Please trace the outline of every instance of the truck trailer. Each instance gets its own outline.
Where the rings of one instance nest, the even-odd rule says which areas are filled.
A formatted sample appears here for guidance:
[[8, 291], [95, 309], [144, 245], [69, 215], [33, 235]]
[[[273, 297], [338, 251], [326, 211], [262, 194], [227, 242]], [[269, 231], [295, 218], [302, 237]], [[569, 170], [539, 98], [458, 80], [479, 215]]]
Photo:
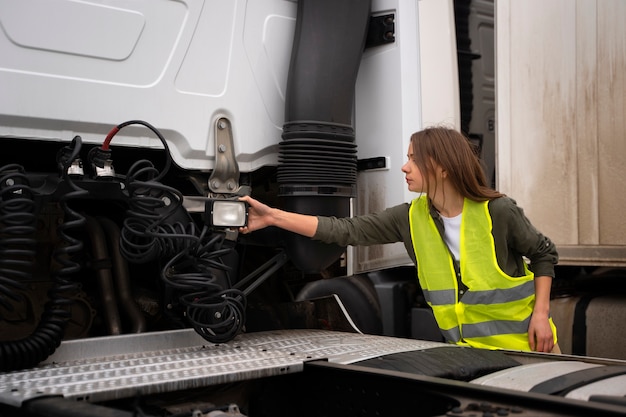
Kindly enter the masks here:
[[[219, 2], [212, 0], [0, 0], [0, 242], [0, 408], [2, 415], [91, 416], [474, 415], [593, 416], [626, 414], [626, 338], [619, 330], [626, 315], [624, 268], [626, 264], [626, 228], [619, 215], [622, 201], [626, 40], [623, 27], [626, 5], [617, 0], [528, 2], [477, 0], [267, 0]], [[243, 236], [237, 229], [246, 222], [246, 206], [238, 198], [248, 195], [276, 207], [313, 215], [356, 216], [413, 200], [400, 177], [411, 133], [436, 124], [459, 128], [476, 146], [492, 185], [516, 199], [533, 223], [556, 243], [560, 256], [550, 304], [563, 354], [474, 349], [444, 343], [416, 279], [416, 270], [401, 243], [363, 247], [327, 245], [271, 228]]]

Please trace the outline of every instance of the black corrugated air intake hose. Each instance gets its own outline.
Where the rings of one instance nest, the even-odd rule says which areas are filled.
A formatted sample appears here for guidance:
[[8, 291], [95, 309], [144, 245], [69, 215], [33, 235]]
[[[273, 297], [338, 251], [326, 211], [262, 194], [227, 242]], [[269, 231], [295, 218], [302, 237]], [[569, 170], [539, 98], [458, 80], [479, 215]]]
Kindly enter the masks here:
[[[356, 79], [366, 39], [370, 13], [370, 1], [360, 0], [300, 0], [298, 4], [298, 13], [287, 87], [285, 116], [277, 176], [281, 196], [287, 210], [314, 215], [348, 216], [350, 212], [350, 199], [356, 196], [356, 148], [353, 121], [353, 110]], [[293, 263], [305, 273], [316, 273], [333, 263], [343, 253], [343, 248], [312, 241], [289, 233], [285, 240], [286, 251]]]
[[[16, 370], [33, 367], [53, 353], [60, 344], [70, 315], [68, 307], [71, 303], [70, 295], [77, 290], [77, 285], [70, 280], [68, 276], [80, 270], [80, 266], [72, 260], [73, 254], [82, 249], [82, 243], [68, 234], [69, 229], [82, 226], [84, 219], [81, 215], [68, 207], [67, 200], [86, 195], [85, 191], [74, 185], [68, 174], [68, 168], [77, 157], [81, 147], [81, 138], [76, 136], [69, 147], [63, 148], [57, 157], [61, 174], [69, 189], [60, 202], [66, 214], [66, 220], [58, 227], [58, 232], [63, 242], [63, 246], [55, 250], [54, 257], [61, 267], [54, 274], [54, 284], [49, 293], [49, 300], [45, 307], [38, 325], [30, 335], [18, 340], [0, 342], [0, 371]], [[11, 165], [0, 168], [0, 303], [2, 308], [11, 310], [13, 306], [8, 300], [21, 301], [18, 289], [25, 289], [25, 284], [32, 278], [36, 247], [35, 234], [37, 217], [34, 193], [22, 168], [16, 165]]]

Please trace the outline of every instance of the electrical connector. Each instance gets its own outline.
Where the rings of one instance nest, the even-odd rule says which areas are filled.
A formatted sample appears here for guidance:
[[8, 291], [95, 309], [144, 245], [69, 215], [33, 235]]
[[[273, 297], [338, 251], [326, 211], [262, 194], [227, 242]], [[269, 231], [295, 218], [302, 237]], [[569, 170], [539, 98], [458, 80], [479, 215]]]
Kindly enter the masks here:
[[100, 147], [95, 147], [90, 150], [89, 155], [89, 160], [96, 178], [102, 179], [111, 178], [115, 177], [115, 171], [113, 166], [113, 162], [111, 158], [111, 153], [112, 153], [110, 149], [104, 149]]
[[82, 178], [84, 175], [84, 171], [82, 159], [78, 158], [74, 160], [73, 160], [69, 167], [68, 166], [67, 174], [72, 177], [75, 178]]

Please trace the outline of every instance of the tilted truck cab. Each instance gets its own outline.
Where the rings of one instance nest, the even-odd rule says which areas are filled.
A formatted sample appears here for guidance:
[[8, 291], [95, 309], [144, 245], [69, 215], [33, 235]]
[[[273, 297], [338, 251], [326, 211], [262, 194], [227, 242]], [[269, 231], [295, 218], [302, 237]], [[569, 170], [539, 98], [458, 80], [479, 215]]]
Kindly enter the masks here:
[[[520, 105], [516, 81], [522, 64], [510, 69], [503, 57], [514, 56], [522, 17], [532, 21], [541, 4], [523, 6], [485, 1], [395, 0], [272, 0], [219, 2], [204, 0], [115, 0], [84, 2], [65, 0], [0, 0], [0, 145], [0, 244], [2, 248], [0, 291], [0, 404], [5, 415], [131, 415], [351, 415], [380, 414], [469, 415], [476, 412], [533, 415], [618, 415], [624, 412], [623, 362], [617, 347], [603, 358], [474, 350], [444, 345], [418, 289], [415, 269], [401, 244], [354, 248], [322, 244], [271, 228], [243, 236], [236, 231], [238, 197], [248, 194], [269, 204], [308, 214], [346, 216], [372, 212], [415, 198], [405, 188], [400, 174], [412, 132], [439, 123], [462, 129], [479, 148], [490, 179], [515, 197], [515, 166], [502, 159], [519, 138], [514, 116], [494, 104]], [[552, 303], [566, 353], [593, 354], [595, 343], [580, 351], [580, 318], [561, 306], [576, 304], [577, 297], [562, 297]], [[572, 266], [584, 261], [567, 259], [555, 282], [557, 295], [570, 295]], [[602, 26], [610, 13], [625, 15], [621, 4], [597, 5], [595, 24]], [[578, 9], [567, 16], [587, 28], [590, 24]], [[591, 259], [582, 269], [599, 274], [597, 261]], [[624, 299], [617, 295], [613, 311], [621, 315]], [[409, 400], [398, 394], [406, 389], [416, 394]], [[620, 267], [620, 247], [611, 248]], [[495, 80], [496, 51], [499, 79]]]

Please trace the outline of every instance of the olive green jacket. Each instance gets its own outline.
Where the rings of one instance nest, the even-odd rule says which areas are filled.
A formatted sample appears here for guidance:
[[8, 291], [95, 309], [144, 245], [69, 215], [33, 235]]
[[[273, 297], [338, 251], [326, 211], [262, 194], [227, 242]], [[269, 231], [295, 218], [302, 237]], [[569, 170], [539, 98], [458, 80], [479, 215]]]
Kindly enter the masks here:
[[[558, 261], [558, 255], [554, 244], [533, 226], [512, 198], [502, 197], [490, 201], [488, 206], [492, 221], [492, 232], [498, 264], [503, 271], [511, 276], [524, 276], [524, 256], [530, 261], [529, 269], [537, 276], [547, 276], [554, 277], [554, 266]], [[416, 259], [411, 238], [409, 220], [409, 204], [405, 203], [387, 209], [378, 213], [363, 215], [350, 218], [318, 217], [319, 223], [314, 239], [343, 246], [351, 245], [356, 246], [403, 242], [409, 256], [416, 264]], [[431, 205], [431, 214], [442, 236], [444, 227], [438, 212]]]

